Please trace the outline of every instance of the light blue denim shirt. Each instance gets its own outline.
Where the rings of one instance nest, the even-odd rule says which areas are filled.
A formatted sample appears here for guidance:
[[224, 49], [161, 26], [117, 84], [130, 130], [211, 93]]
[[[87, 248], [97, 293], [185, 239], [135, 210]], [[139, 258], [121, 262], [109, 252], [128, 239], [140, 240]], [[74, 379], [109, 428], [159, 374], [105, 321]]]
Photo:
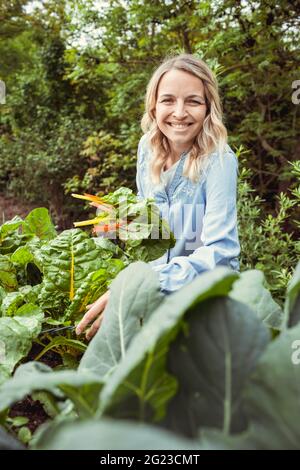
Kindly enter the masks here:
[[240, 248], [238, 236], [236, 203], [238, 168], [237, 158], [228, 144], [222, 157], [216, 151], [208, 157], [203, 171], [198, 182], [194, 183], [182, 175], [184, 163], [188, 155], [186, 152], [182, 154], [171, 182], [166, 189], [163, 183], [153, 184], [150, 178], [150, 168], [151, 150], [147, 141], [148, 137], [146, 133], [141, 139], [139, 143], [136, 181], [139, 198], [153, 198], [158, 206], [162, 217], [167, 220], [176, 238], [175, 248], [170, 249], [160, 258], [149, 263], [154, 270], [158, 273], [162, 292], [168, 294], [176, 291], [202, 273], [218, 266], [226, 266], [236, 271], [239, 271], [239, 260]]

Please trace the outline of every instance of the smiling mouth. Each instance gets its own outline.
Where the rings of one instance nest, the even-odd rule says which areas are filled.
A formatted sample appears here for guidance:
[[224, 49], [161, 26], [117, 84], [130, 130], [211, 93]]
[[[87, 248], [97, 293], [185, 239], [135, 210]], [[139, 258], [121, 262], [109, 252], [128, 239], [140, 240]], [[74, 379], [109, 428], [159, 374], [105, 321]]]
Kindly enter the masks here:
[[194, 123], [190, 123], [178, 124], [168, 122], [167, 124], [171, 127], [175, 129], [184, 129], [192, 125]]

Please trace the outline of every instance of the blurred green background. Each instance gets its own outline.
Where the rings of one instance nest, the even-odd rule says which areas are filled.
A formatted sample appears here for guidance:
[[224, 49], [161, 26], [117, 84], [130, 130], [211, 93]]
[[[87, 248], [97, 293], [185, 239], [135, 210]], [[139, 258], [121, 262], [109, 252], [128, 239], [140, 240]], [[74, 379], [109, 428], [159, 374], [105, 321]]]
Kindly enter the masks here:
[[300, 93], [292, 87], [295, 81], [300, 80], [299, 27], [299, 1], [239, 1], [127, 0], [117, 1], [65, 0], [52, 1], [0, 0], [0, 79], [6, 84], [6, 104], [0, 104], [0, 214], [1, 223], [16, 214], [24, 215], [31, 207], [44, 206], [49, 209], [59, 229], [71, 228], [74, 221], [87, 216], [82, 206], [69, 195], [73, 192], [107, 193], [122, 185], [135, 189], [136, 154], [138, 141], [142, 134], [140, 127], [146, 86], [153, 71], [167, 53], [176, 51], [192, 53], [207, 61], [218, 77], [230, 144], [238, 155], [240, 163], [239, 202], [239, 226], [242, 249], [242, 268], [257, 267], [264, 270], [271, 289], [280, 301], [299, 255], [300, 148], [299, 129]]

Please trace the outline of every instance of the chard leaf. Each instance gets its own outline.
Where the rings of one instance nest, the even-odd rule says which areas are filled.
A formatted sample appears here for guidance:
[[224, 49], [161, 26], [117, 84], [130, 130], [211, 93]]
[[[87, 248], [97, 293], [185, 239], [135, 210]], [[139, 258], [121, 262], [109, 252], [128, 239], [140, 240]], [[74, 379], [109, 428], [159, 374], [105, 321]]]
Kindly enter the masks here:
[[116, 190], [116, 191], [110, 193], [100, 198], [105, 202], [114, 205], [116, 205], [120, 203], [120, 201], [124, 201], [129, 204], [131, 203], [135, 203], [136, 201], [136, 197], [132, 190], [126, 187], [121, 187]]
[[41, 254], [41, 247], [46, 244], [47, 244], [47, 240], [43, 241], [36, 236], [34, 236], [26, 245], [26, 247], [30, 252], [32, 254], [33, 260], [32, 262], [38, 267], [41, 272], [43, 271], [43, 265], [42, 267], [43, 258]]
[[207, 272], [197, 278], [191, 283], [165, 299], [161, 306], [156, 309], [138, 335], [136, 335], [122, 360], [110, 376], [101, 393], [101, 406], [97, 415], [109, 414], [115, 417], [123, 417], [144, 420], [161, 420], [165, 413], [167, 404], [176, 391], [176, 378], [167, 373], [166, 364], [169, 353], [169, 345], [177, 336], [181, 328], [183, 319], [187, 311], [201, 302], [209, 298], [227, 295], [238, 275], [227, 268], [220, 268]]
[[11, 292], [9, 293], [3, 298], [1, 306], [2, 315], [5, 316], [10, 316], [14, 315], [16, 311], [24, 302], [24, 297], [22, 293], [17, 291], [15, 292]]
[[122, 237], [125, 243], [126, 248], [125, 250], [127, 255], [131, 261], [136, 260], [140, 260], [145, 262], [149, 262], [161, 257], [166, 251], [174, 246], [176, 241], [173, 234], [170, 229], [168, 223], [160, 217], [159, 208], [148, 199], [138, 202], [134, 207], [138, 206], [138, 210], [137, 215], [131, 223], [127, 227], [126, 231]]
[[31, 235], [36, 235], [39, 239], [44, 240], [50, 240], [56, 237], [57, 233], [51, 219], [49, 215], [48, 209], [44, 208], [36, 208], [31, 211], [24, 220], [23, 225], [23, 233]]
[[13, 318], [19, 323], [25, 326], [28, 330], [31, 335], [32, 340], [33, 339], [37, 338], [41, 331], [41, 328], [44, 317], [43, 311], [41, 310], [39, 306], [32, 304], [28, 303], [23, 305], [17, 309], [16, 313]]
[[74, 298], [78, 290], [88, 274], [97, 270], [103, 267], [103, 261], [101, 255], [102, 251], [86, 233], [79, 229], [71, 229], [63, 232], [57, 237], [41, 247], [40, 254], [44, 277], [40, 294], [39, 295], [39, 303], [43, 309], [54, 307], [60, 309], [61, 314]]
[[17, 231], [15, 232], [10, 234], [6, 236], [6, 237], [0, 245], [0, 253], [4, 255], [11, 255], [19, 247], [23, 246], [27, 244], [31, 237], [30, 235], [20, 233]]
[[27, 304], [22, 307], [17, 311], [17, 315], [13, 318], [9, 317], [4, 317], [0, 318], [0, 385], [9, 377], [17, 363], [24, 357], [26, 357], [30, 350], [32, 345], [32, 340], [36, 338], [40, 332], [43, 319], [43, 314], [38, 306]]
[[73, 321], [81, 319], [86, 310], [86, 306], [92, 303], [104, 293], [105, 293], [108, 288], [109, 282], [124, 268], [124, 264], [121, 260], [115, 259], [111, 259], [106, 262], [106, 267], [93, 272], [89, 273], [86, 278], [76, 292], [73, 301], [67, 309], [64, 316], [66, 320], [71, 320]]
[[[167, 249], [172, 248], [175, 244], [175, 240], [167, 222], [161, 218], [159, 209], [152, 199], [139, 200], [130, 189], [123, 187], [101, 198], [101, 201], [111, 205], [112, 213], [110, 216], [112, 224], [110, 233], [102, 233], [102, 238], [111, 237], [112, 232], [124, 249], [125, 255], [132, 261], [142, 260], [148, 262], [161, 257]], [[98, 198], [96, 196], [79, 196], [80, 198], [93, 201]], [[115, 225], [116, 221], [122, 221], [117, 230]], [[97, 225], [96, 218], [88, 222]]]
[[2, 317], [0, 320], [0, 384], [4, 382], [10, 375], [18, 362], [29, 353], [32, 343], [30, 331], [18, 321], [9, 317]]
[[281, 329], [283, 320], [283, 312], [281, 308], [273, 299], [271, 294], [265, 286], [265, 278], [263, 272], [256, 270], [249, 270], [240, 274], [240, 278], [234, 283], [233, 288], [229, 295], [230, 297], [247, 305], [256, 313], [257, 317], [269, 327], [275, 329]]
[[155, 272], [146, 264], [139, 262], [132, 264], [122, 271], [111, 284], [110, 289], [110, 296], [108, 304], [105, 310], [104, 318], [99, 331], [91, 342], [80, 363], [79, 370], [90, 370], [103, 378], [113, 370], [124, 356], [132, 340], [145, 324], [152, 313], [161, 303], [164, 297], [160, 292], [160, 287], [158, 278]]
[[0, 226], [0, 243], [2, 243], [5, 238], [10, 234], [18, 230], [18, 229], [23, 223], [22, 217], [16, 216], [14, 218], [6, 222]]
[[[37, 297], [36, 290], [31, 286], [22, 286], [19, 290], [15, 292], [11, 292], [5, 295], [2, 300], [1, 307], [1, 311], [3, 316], [13, 316], [19, 314], [20, 308], [24, 303], [24, 312], [32, 312], [32, 304], [36, 301]], [[27, 310], [26, 305], [30, 305]], [[36, 307], [36, 305], [33, 306]]]
[[4, 298], [7, 294], [4, 288], [0, 286], [0, 308], [2, 303], [2, 302]]
[[14, 418], [10, 418], [9, 421], [13, 426], [18, 427], [28, 424], [29, 420], [27, 417], [21, 416], [17, 416]]
[[[134, 422], [103, 419], [102, 421], [88, 420], [81, 422], [76, 421], [70, 422], [50, 423], [40, 434], [33, 447], [38, 450], [111, 450], [115, 449], [128, 450], [144, 449], [151, 450], [166, 449], [170, 450], [187, 449], [194, 450], [199, 450], [199, 444], [195, 441], [185, 439], [177, 436], [172, 433], [158, 429], [157, 427]], [[104, 460], [108, 457], [100, 457], [100, 463], [110, 463]]]
[[17, 289], [18, 285], [15, 268], [13, 264], [10, 260], [9, 257], [4, 255], [0, 255], [0, 285], [7, 291], [13, 291]]
[[30, 285], [24, 285], [19, 288], [19, 292], [23, 295], [25, 303], [33, 303], [35, 304], [37, 300], [38, 294], [40, 287], [39, 285], [32, 286]]
[[109, 239], [101, 236], [102, 237], [97, 237], [93, 238], [94, 241], [96, 245], [97, 246], [103, 250], [103, 258], [112, 258], [110, 257], [115, 256], [120, 259], [125, 256], [124, 252], [123, 251], [118, 245], [114, 243]]
[[26, 266], [29, 262], [33, 262], [34, 258], [28, 246], [21, 246], [11, 255], [10, 260], [14, 263], [16, 263], [22, 266]]
[[169, 238], [164, 240], [162, 239], [144, 239], [136, 241], [137, 240], [128, 240], [126, 243], [126, 253], [129, 258], [131, 262], [134, 261], [141, 260], [139, 261], [149, 262], [159, 258], [170, 248], [172, 248], [175, 244], [175, 239], [171, 233]]

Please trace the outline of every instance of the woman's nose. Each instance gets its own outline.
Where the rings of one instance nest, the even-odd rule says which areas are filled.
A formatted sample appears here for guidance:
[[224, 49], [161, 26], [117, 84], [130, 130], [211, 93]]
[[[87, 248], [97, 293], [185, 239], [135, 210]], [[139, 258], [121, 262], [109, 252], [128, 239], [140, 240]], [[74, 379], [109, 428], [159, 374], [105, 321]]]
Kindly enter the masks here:
[[177, 101], [174, 107], [173, 114], [175, 117], [180, 118], [184, 117], [186, 115], [186, 111], [185, 104], [184, 102]]

